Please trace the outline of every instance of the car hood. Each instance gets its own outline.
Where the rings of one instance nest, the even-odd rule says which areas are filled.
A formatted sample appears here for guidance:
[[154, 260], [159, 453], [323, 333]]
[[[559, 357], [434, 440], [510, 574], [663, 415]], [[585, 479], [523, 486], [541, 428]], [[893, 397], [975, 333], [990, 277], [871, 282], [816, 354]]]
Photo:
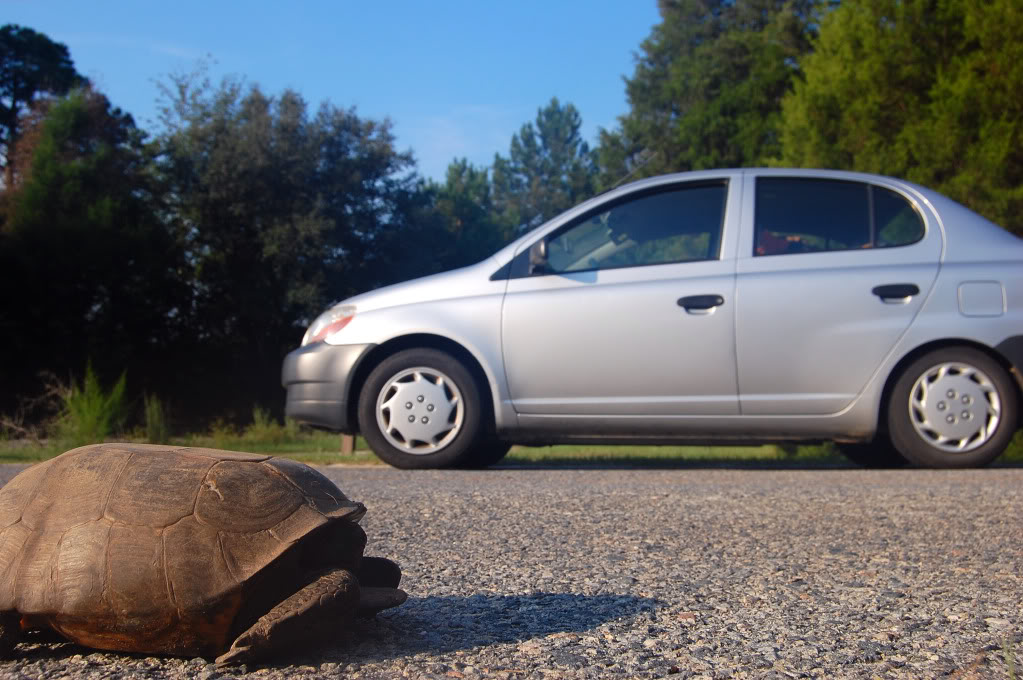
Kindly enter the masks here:
[[491, 293], [490, 287], [494, 282], [490, 282], [490, 276], [502, 266], [494, 257], [490, 257], [480, 263], [379, 288], [344, 300], [337, 304], [354, 305], [361, 312], [389, 307], [455, 298], [466, 298], [477, 292], [482, 295]]

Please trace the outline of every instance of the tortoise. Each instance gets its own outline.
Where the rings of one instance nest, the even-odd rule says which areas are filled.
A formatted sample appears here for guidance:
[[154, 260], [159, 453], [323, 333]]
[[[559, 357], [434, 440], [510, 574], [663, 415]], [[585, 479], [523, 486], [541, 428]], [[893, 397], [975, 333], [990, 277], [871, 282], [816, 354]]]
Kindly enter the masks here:
[[362, 557], [367, 535], [358, 524], [366, 506], [348, 499], [330, 480], [310, 467], [288, 459], [211, 449], [135, 444], [101, 444], [77, 448], [26, 469], [0, 490], [0, 657], [9, 657], [24, 630], [51, 630], [81, 645], [108, 650], [216, 658], [218, 665], [249, 662], [268, 657], [297, 641], [322, 640], [350, 626], [356, 614], [367, 615], [401, 604], [407, 595], [397, 588], [401, 575], [397, 563], [381, 558]]

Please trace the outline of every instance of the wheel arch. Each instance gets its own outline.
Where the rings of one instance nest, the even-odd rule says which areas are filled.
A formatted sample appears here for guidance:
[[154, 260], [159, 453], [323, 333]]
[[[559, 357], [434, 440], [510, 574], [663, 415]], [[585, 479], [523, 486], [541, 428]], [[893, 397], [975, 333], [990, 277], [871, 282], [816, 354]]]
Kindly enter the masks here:
[[[878, 434], [887, 434], [888, 425], [886, 416], [892, 393], [897, 382], [908, 366], [923, 355], [935, 350], [958, 347], [965, 347], [980, 351], [999, 364], [1011, 376], [1018, 401], [1023, 404], [1023, 376], [1008, 358], [992, 347], [976, 341], [960, 338], [947, 338], [929, 342], [917, 347], [902, 357], [888, 374], [882, 393], [878, 413]], [[1023, 425], [1023, 408], [1017, 420], [1016, 429]]]
[[483, 402], [483, 421], [490, 432], [495, 430], [495, 420], [493, 400], [493, 387], [478, 359], [469, 350], [459, 343], [443, 336], [425, 333], [420, 333], [395, 337], [374, 347], [360, 362], [353, 375], [346, 404], [348, 422], [357, 425], [359, 396], [370, 373], [383, 361], [397, 353], [409, 349], [433, 349], [445, 352], [462, 362], [478, 384]]

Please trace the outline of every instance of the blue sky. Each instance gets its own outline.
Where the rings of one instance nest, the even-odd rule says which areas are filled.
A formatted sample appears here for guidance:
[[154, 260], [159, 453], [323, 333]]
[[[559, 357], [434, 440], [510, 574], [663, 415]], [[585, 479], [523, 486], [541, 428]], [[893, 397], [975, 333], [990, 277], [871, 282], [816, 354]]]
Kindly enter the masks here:
[[490, 165], [496, 151], [506, 156], [511, 136], [554, 96], [576, 105], [582, 117], [584, 137], [593, 145], [599, 127], [611, 128], [628, 107], [622, 77], [633, 75], [635, 53], [659, 18], [655, 0], [453, 0], [356, 2], [318, 0], [229, 2], [216, 0], [163, 2], [136, 0], [0, 0], [0, 22], [24, 25], [67, 45], [78, 71], [91, 79], [117, 106], [133, 114], [140, 127], [156, 132], [157, 83], [171, 73], [191, 72], [202, 59], [210, 59], [212, 76], [238, 75], [272, 95], [292, 87], [314, 108], [324, 99], [344, 108], [355, 106], [360, 117], [391, 118], [399, 149], [413, 149], [423, 175], [440, 180], [453, 157], [466, 157], [477, 165]]

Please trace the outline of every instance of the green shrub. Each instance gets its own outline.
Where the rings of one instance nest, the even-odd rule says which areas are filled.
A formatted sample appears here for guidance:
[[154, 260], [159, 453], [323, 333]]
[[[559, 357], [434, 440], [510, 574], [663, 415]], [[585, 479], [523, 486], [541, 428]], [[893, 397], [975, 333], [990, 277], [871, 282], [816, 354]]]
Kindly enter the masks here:
[[236, 428], [228, 422], [223, 419], [218, 417], [213, 422], [210, 428], [210, 437], [214, 440], [212, 444], [214, 448], [223, 449], [230, 449], [235, 448], [234, 443], [237, 442], [238, 436]]
[[246, 427], [242, 437], [243, 441], [264, 444], [278, 444], [284, 442], [289, 436], [288, 430], [279, 423], [271, 416], [269, 411], [258, 406], [253, 408], [253, 422]]
[[169, 414], [166, 405], [155, 395], [145, 394], [144, 399], [145, 433], [145, 442], [152, 444], [167, 443], [170, 438]]
[[91, 443], [100, 443], [112, 434], [119, 432], [123, 425], [126, 413], [126, 402], [125, 398], [126, 376], [123, 372], [109, 392], [104, 391], [90, 363], [86, 368], [85, 376], [81, 385], [73, 383], [68, 387], [63, 389], [61, 395], [61, 410], [55, 422], [54, 435], [63, 448], [71, 448]]
[[1019, 430], [1015, 434], [1012, 440], [1006, 450], [998, 460], [998, 462], [1011, 463], [1018, 463], [1023, 462], [1023, 430]]

